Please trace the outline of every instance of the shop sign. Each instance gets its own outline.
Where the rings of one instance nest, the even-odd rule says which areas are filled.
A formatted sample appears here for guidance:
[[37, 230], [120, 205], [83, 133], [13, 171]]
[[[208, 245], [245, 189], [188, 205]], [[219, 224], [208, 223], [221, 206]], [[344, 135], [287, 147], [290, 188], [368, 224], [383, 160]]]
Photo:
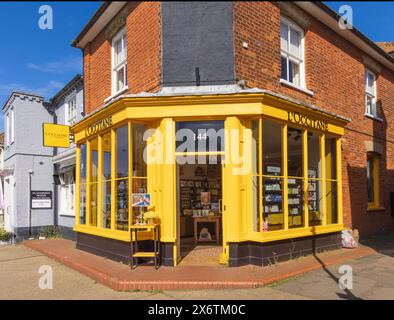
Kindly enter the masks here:
[[69, 126], [65, 125], [54, 124], [48, 123], [43, 123], [43, 145], [46, 147], [56, 147], [69, 148], [70, 146], [70, 131]]
[[327, 122], [323, 120], [319, 120], [308, 117], [297, 112], [288, 112], [288, 120], [293, 123], [299, 124], [305, 126], [315, 129], [324, 130], [328, 130], [328, 124]]
[[132, 196], [132, 207], [149, 207], [151, 204], [151, 195], [148, 193], [133, 193]]
[[34, 209], [52, 209], [52, 191], [31, 191], [31, 208]]
[[112, 126], [112, 116], [110, 116], [97, 122], [89, 126], [85, 129], [85, 135], [88, 136], [92, 135], [106, 129], [107, 128], [111, 126]]

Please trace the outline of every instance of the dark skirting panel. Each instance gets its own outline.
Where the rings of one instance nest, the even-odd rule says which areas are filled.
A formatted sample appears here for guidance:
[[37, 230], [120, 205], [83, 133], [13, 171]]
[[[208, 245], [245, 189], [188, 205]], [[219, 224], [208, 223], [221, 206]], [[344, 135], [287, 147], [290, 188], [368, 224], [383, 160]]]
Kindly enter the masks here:
[[315, 253], [337, 249], [341, 248], [341, 233], [332, 233], [299, 238], [289, 239], [264, 243], [252, 242], [230, 243], [229, 246], [229, 267], [235, 267], [250, 264], [261, 266], [266, 266]]
[[[78, 232], [77, 237], [76, 248], [84, 251], [110, 259], [116, 261], [128, 264], [130, 261], [131, 248], [130, 243], [122, 241]], [[161, 242], [161, 265], [166, 266], [173, 266], [173, 243], [167, 243]], [[153, 251], [153, 240], [138, 241], [139, 251]]]

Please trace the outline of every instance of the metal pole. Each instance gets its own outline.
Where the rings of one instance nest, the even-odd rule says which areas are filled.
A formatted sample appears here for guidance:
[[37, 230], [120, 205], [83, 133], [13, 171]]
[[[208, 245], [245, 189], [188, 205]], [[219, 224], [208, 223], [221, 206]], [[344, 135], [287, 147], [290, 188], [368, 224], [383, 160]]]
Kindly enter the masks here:
[[31, 204], [32, 200], [31, 193], [31, 176], [33, 172], [34, 171], [29, 170], [29, 188], [29, 237], [31, 236], [32, 232], [31, 228], [32, 212], [32, 208]]

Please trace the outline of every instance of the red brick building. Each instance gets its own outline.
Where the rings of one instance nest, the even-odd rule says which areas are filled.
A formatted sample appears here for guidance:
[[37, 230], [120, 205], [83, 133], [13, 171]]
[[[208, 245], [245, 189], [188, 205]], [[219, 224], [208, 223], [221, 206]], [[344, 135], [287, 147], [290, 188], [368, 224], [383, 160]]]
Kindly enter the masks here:
[[[394, 72], [393, 43], [374, 43], [355, 28], [342, 30], [337, 14], [320, 2], [207, 2], [197, 3], [175, 2], [104, 2], [72, 44], [84, 51], [85, 111], [89, 115], [108, 108], [127, 98], [175, 96], [191, 96], [209, 94], [225, 94], [257, 92], [298, 106], [334, 119], [345, 128], [341, 140], [341, 187], [342, 198], [337, 208], [343, 216], [343, 226], [360, 230], [361, 237], [394, 230], [393, 202], [394, 198], [394, 120]], [[265, 222], [268, 227], [273, 223], [266, 220], [264, 211], [256, 228], [260, 229]], [[245, 231], [244, 240], [251, 242], [254, 238]], [[280, 227], [285, 230], [289, 227], [287, 218], [282, 218], [284, 226]], [[323, 195], [325, 204], [334, 200]], [[254, 244], [248, 243], [248, 252], [252, 252]], [[231, 252], [240, 252], [230, 246], [226, 248]], [[332, 190], [328, 185], [323, 190]]]

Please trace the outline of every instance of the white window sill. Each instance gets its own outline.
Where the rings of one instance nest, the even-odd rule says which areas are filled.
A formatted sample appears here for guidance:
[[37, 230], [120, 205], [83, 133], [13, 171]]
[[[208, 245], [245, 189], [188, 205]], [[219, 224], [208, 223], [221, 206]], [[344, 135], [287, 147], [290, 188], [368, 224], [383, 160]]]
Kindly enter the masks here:
[[128, 90], [129, 89], [127, 85], [126, 87], [125, 87], [121, 90], [113, 94], [105, 99], [104, 102], [107, 103], [107, 102], [112, 100]]
[[378, 117], [371, 114], [365, 113], [364, 116], [371, 119], [381, 122], [383, 122], [383, 119]]
[[288, 86], [302, 92], [307, 94], [313, 97], [314, 95], [313, 91], [311, 91], [305, 88], [303, 88], [288, 81], [281, 78], [280, 81], [281, 84]]

